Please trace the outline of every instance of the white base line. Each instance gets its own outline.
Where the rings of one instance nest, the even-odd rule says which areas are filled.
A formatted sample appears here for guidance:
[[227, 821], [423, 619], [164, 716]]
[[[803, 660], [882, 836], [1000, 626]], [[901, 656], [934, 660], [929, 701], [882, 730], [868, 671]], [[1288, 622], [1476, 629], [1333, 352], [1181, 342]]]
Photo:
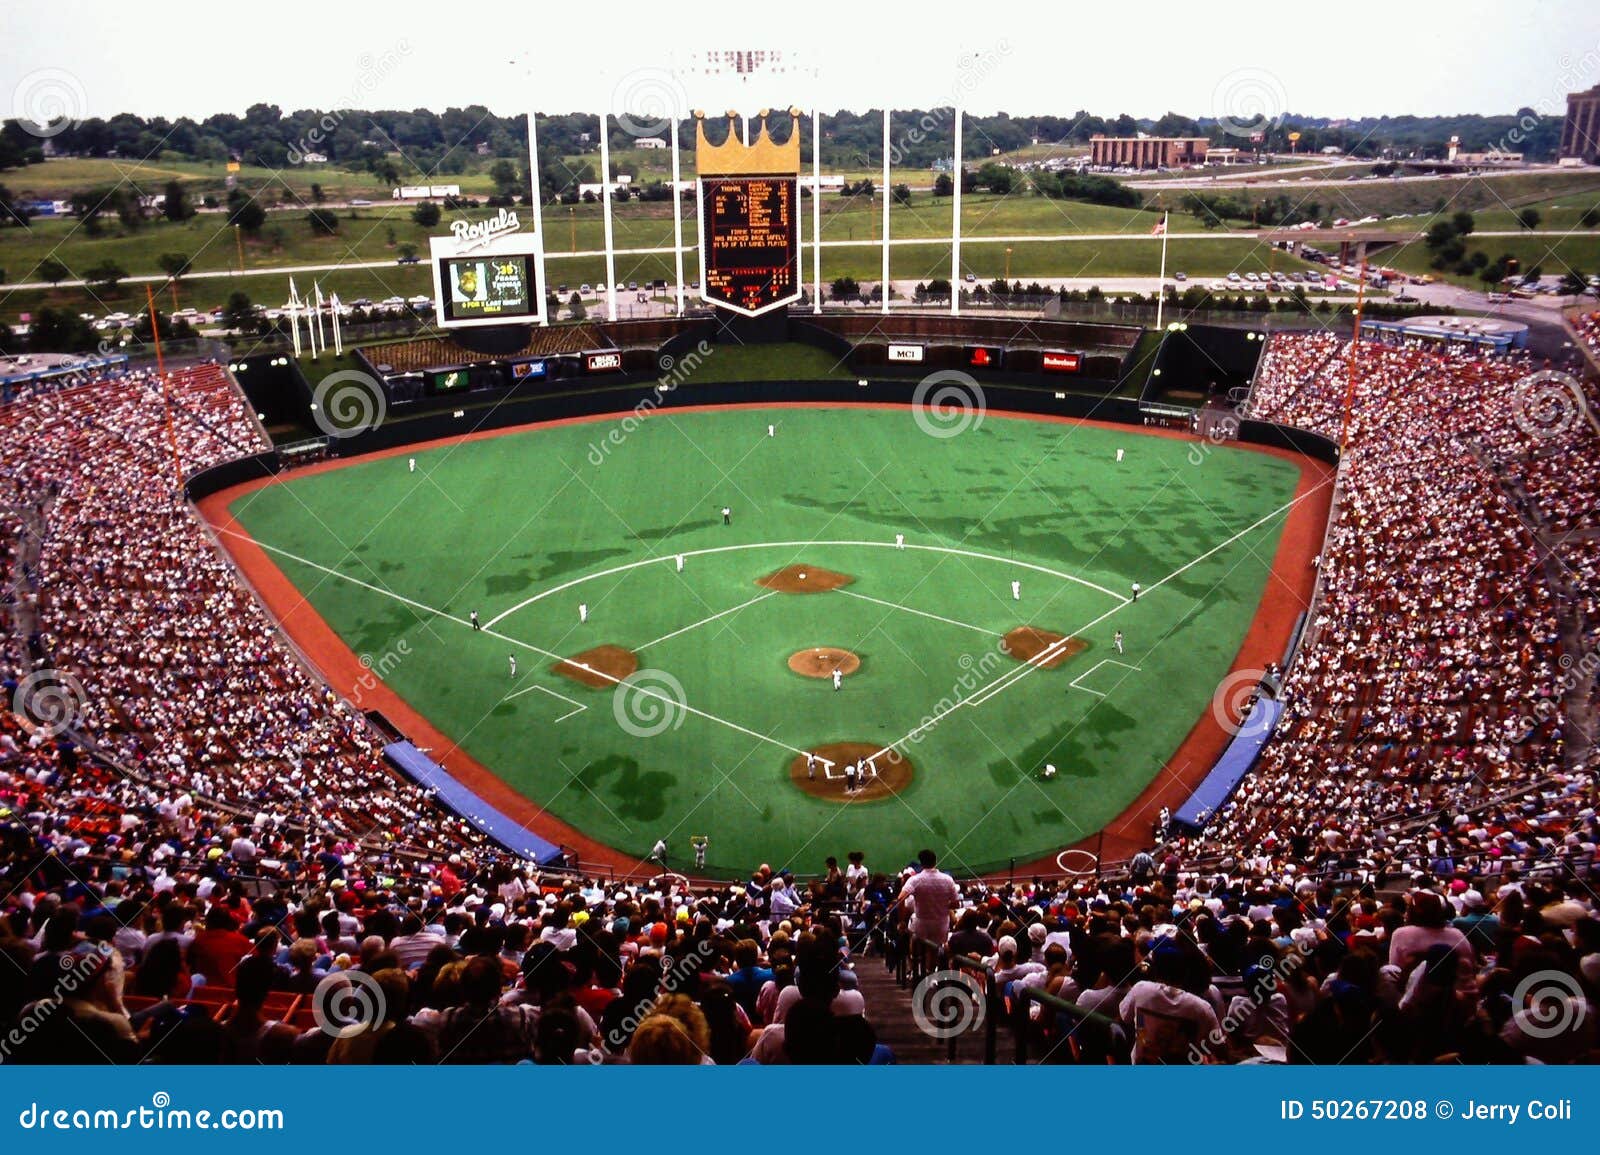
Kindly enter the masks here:
[[[340, 579], [442, 619], [470, 628], [470, 622], [394, 592], [387, 590], [282, 549], [256, 540], [248, 535], [224, 529], [220, 533], [250, 541], [263, 550], [283, 556], [333, 577]], [[805, 755], [806, 751], [702, 710], [645, 686], [624, 681], [602, 671], [594, 670], [595, 674], [619, 688], [660, 700], [670, 708], [676, 708], [719, 724], [794, 754]], [[565, 662], [567, 658], [516, 638], [500, 634], [486, 625], [478, 631], [552, 661]]]
[[1003, 637], [999, 633], [978, 626], [933, 614], [889, 601], [872, 597], [841, 588], [834, 591], [844, 595], [959, 627], [979, 632], [991, 637]]
[[774, 590], [759, 595], [728, 609], [724, 610], [667, 634], [634, 647], [636, 653], [723, 617], [737, 612], [751, 605], [776, 595], [778, 591]]
[[557, 723], [586, 710], [587, 705], [540, 685], [532, 685], [508, 695], [502, 701], [510, 701], [524, 694], [535, 691], [541, 692], [566, 702], [577, 708], [553, 720]]
[[676, 555], [688, 558], [747, 550], [772, 549], [803, 549], [826, 547], [854, 547], [931, 552], [1003, 563], [1016, 569], [1029, 570], [1078, 584], [1097, 591], [1126, 604], [1128, 598], [1086, 579], [1036, 564], [959, 548], [908, 543], [902, 547], [891, 541], [837, 540], [825, 541], [806, 540], [741, 544], [670, 553], [620, 565], [575, 578], [525, 599], [503, 611], [488, 622], [486, 627], [492, 627], [528, 606], [582, 583], [650, 565], [672, 564]]
[[1136, 666], [1107, 657], [1082, 673], [1069, 684], [1069, 688], [1080, 689], [1103, 699], [1107, 694], [1079, 685], [1083, 680], [1088, 678], [1104, 665], [1109, 664], [1117, 665], [1134, 672], [1140, 672], [1140, 667]]
[[[883, 747], [873, 757], [882, 756], [933, 727], [957, 709], [968, 706], [977, 707], [1039, 668], [1036, 662], [1047, 657], [1051, 651], [1106, 620], [1130, 604], [1131, 599], [1119, 598], [1119, 604], [1081, 627], [1030, 661], [1009, 672], [970, 698], [966, 698], [924, 721], [900, 739]], [[1146, 594], [1162, 586], [1204, 560], [1316, 493], [1320, 487], [1313, 487], [1304, 494], [1292, 499], [1154, 583], [1142, 592]]]

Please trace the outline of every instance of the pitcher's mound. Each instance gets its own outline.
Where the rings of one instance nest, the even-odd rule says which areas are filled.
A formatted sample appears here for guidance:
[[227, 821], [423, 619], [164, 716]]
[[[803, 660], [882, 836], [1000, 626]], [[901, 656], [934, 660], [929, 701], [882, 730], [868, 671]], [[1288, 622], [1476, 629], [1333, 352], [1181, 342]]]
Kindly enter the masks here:
[[802, 563], [790, 565], [757, 579], [756, 584], [778, 592], [802, 594], [828, 592], [852, 583], [855, 579], [851, 576], [835, 572], [819, 567]]
[[[806, 756], [797, 754], [788, 767], [792, 783], [807, 794], [826, 801], [845, 803], [864, 802], [887, 798], [904, 790], [910, 783], [914, 773], [913, 763], [897, 750], [880, 753], [881, 746], [872, 743], [843, 742], [819, 745], [811, 751], [816, 756], [815, 777], [808, 777]], [[858, 765], [871, 758], [875, 772], [858, 779], [858, 789], [852, 793], [846, 793], [845, 766], [852, 764]], [[824, 765], [825, 761], [833, 763], [831, 769]]]
[[1087, 643], [1077, 638], [1069, 638], [1058, 633], [1029, 626], [1014, 628], [1004, 636], [1003, 649], [1011, 657], [1019, 661], [1048, 669], [1057, 668], [1088, 647]]
[[636, 655], [631, 651], [619, 646], [607, 644], [587, 650], [556, 663], [552, 668], [554, 672], [592, 688], [604, 688], [611, 687], [637, 670], [639, 665]]
[[806, 677], [825, 679], [830, 678], [836, 668], [845, 677], [859, 670], [861, 662], [857, 655], [849, 651], [834, 647], [817, 647], [799, 651], [789, 657], [787, 663], [791, 670]]

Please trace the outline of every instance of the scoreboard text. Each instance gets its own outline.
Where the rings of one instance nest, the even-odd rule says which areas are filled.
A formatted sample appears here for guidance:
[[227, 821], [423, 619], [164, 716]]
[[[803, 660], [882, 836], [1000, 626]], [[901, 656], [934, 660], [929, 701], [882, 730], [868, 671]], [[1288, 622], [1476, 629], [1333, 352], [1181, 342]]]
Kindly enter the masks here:
[[797, 201], [798, 179], [791, 176], [703, 177], [702, 189], [704, 256], [704, 298], [751, 315], [799, 298]]

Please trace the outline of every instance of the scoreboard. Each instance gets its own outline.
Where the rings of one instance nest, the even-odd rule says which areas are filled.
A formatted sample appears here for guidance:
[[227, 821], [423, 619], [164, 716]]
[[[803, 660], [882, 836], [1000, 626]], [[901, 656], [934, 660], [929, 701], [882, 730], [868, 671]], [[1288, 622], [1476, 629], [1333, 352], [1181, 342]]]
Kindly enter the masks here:
[[502, 210], [501, 217], [489, 221], [490, 226], [454, 228], [451, 236], [429, 237], [437, 325], [450, 328], [536, 323], [544, 320], [546, 310], [545, 287], [541, 284], [542, 246], [538, 234], [518, 232], [516, 219]]
[[798, 222], [799, 184], [797, 175], [704, 176], [701, 182], [701, 260], [704, 284], [702, 298], [750, 317], [800, 298]]
[[470, 320], [516, 320], [528, 317], [535, 308], [535, 280], [528, 255], [509, 254], [495, 257], [446, 259], [443, 263], [442, 280], [445, 291], [441, 302], [446, 323]]

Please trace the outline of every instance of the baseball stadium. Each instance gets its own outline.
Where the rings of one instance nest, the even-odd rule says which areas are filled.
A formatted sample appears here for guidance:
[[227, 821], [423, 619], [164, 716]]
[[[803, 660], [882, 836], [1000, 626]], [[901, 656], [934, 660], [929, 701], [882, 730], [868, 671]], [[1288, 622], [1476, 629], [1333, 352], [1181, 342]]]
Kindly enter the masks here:
[[[1340, 233], [1356, 281], [1319, 307], [1277, 271], [1312, 266], [1298, 234], [1266, 227], [1227, 242], [1268, 254], [1259, 304], [1231, 311], [1192, 298], [1169, 270], [1169, 208], [1140, 224], [1157, 291], [1113, 306], [1064, 287], [978, 286], [962, 205], [966, 174], [1002, 151], [964, 147], [961, 107], [940, 109], [942, 216], [900, 251], [892, 109], [848, 241], [824, 240], [831, 158], [820, 106], [789, 107], [781, 52], [703, 54], [673, 79], [667, 114], [592, 113], [593, 196], [550, 182], [551, 117], [523, 118], [509, 184], [486, 205], [428, 184], [393, 189], [424, 236], [387, 271], [432, 282], [400, 320], [376, 321], [321, 286], [352, 271], [284, 267], [285, 309], [205, 336], [176, 329], [186, 271], [141, 287], [147, 341], [0, 358], [8, 713], [0, 721], [0, 952], [17, 965], [0, 985], [4, 1063], [1123, 1064], [1592, 1063], [1600, 929], [1594, 896], [1600, 426], [1594, 408], [1600, 314], [1580, 305], [1525, 323], [1409, 309], [1369, 267], [1422, 243], [1426, 222]], [[665, 153], [673, 174], [640, 217], [613, 165], [624, 152]], [[246, 269], [240, 207], [215, 226]], [[579, 264], [577, 207], [604, 238]], [[617, 245], [613, 231], [649, 225], [654, 245]]]

